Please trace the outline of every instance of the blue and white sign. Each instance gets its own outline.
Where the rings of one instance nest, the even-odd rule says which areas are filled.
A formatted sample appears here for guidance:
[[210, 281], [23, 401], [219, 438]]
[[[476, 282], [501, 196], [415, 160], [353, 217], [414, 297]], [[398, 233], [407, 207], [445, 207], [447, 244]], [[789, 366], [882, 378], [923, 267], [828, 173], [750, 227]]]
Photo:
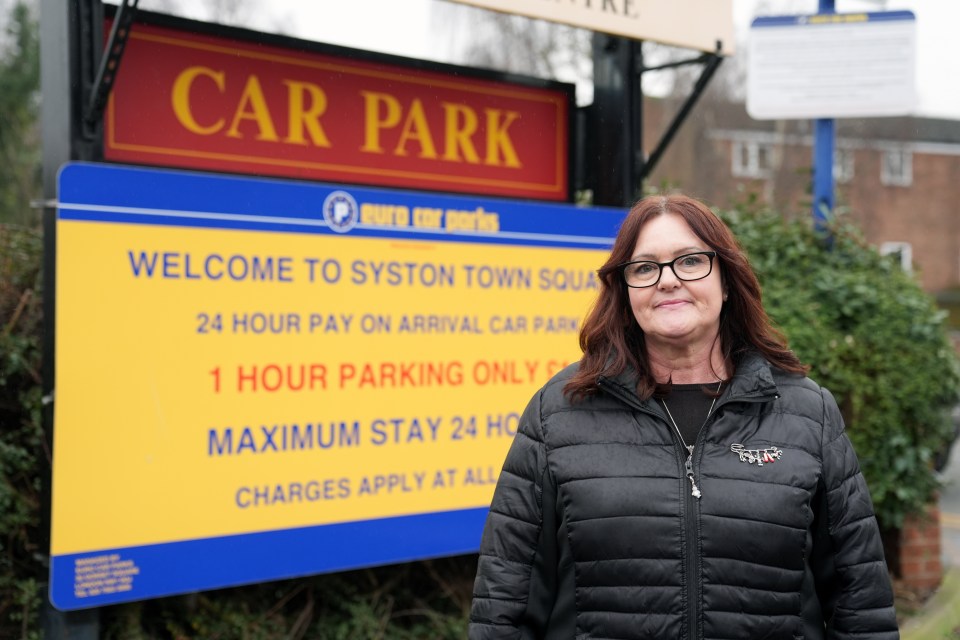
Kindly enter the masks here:
[[754, 119], [809, 119], [908, 115], [916, 106], [915, 76], [916, 18], [911, 11], [768, 17], [757, 18], [752, 23], [749, 41], [747, 111]]

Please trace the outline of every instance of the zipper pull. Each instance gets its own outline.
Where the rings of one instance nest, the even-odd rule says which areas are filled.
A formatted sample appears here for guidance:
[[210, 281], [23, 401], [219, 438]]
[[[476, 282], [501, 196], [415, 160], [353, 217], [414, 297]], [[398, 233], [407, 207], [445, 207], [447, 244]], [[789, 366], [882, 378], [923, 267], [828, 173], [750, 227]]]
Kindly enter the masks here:
[[700, 500], [702, 494], [695, 481], [692, 465], [692, 460], [693, 452], [691, 451], [685, 463], [686, 476], [690, 480], [692, 487], [692, 496]]

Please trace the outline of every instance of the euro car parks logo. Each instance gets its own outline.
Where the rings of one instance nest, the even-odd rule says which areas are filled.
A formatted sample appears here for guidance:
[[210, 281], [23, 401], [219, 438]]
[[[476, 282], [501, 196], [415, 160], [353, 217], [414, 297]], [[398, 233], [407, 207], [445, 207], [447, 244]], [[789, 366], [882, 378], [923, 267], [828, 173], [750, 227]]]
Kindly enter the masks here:
[[325, 198], [323, 205], [323, 216], [330, 229], [338, 233], [346, 233], [353, 229], [357, 223], [359, 210], [356, 200], [348, 193], [344, 191], [334, 191]]

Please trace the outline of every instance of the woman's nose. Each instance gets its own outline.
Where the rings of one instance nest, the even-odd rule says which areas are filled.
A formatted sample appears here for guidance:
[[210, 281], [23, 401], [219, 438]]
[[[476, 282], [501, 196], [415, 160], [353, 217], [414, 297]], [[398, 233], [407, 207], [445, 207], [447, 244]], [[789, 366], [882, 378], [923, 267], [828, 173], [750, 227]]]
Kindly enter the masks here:
[[680, 285], [681, 280], [679, 279], [671, 266], [664, 266], [661, 270], [660, 278], [658, 284], [658, 288], [674, 288]]

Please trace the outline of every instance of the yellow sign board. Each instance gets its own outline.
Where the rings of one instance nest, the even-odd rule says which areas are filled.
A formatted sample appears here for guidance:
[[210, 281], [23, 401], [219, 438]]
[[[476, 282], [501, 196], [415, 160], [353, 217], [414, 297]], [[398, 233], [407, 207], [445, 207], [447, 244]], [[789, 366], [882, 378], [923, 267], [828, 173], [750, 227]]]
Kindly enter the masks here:
[[[577, 331], [597, 291], [596, 278], [620, 212], [397, 192], [78, 164], [62, 171], [57, 256], [57, 360], [52, 541], [55, 605], [72, 608], [276, 577], [267, 567], [238, 578], [219, 578], [216, 570], [172, 580], [163, 567], [164, 553], [184, 561], [199, 553], [190, 540], [261, 546], [305, 560], [287, 572], [303, 574], [476, 549], [480, 531], [412, 551], [390, 535], [390, 519], [481, 510], [488, 505], [507, 449], [529, 396], [555, 373], [579, 358]], [[361, 539], [338, 538], [343, 562], [311, 565], [302, 549], [278, 549], [269, 532], [319, 532], [344, 523], [365, 523], [365, 534], [392, 540], [372, 548]], [[80, 571], [93, 562], [107, 563], [113, 591], [103, 592]]]

